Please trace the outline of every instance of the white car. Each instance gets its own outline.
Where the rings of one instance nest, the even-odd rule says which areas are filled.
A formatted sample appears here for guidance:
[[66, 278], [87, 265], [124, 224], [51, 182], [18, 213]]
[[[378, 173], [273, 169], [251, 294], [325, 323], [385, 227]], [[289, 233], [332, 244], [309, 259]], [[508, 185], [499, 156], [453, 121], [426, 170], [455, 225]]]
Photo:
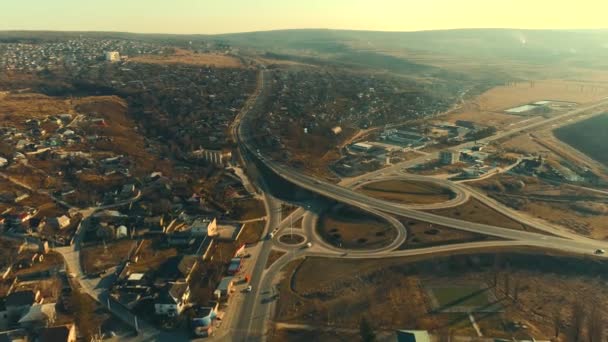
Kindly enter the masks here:
[[595, 254], [599, 255], [604, 254], [605, 254], [605, 250], [603, 249], [596, 249], [595, 252]]
[[312, 246], [312, 244], [313, 243], [310, 242], [306, 243], [306, 247], [309, 248], [313, 247]]
[[250, 285], [248, 285], [245, 290], [247, 292], [251, 292], [252, 290], [252, 286]]

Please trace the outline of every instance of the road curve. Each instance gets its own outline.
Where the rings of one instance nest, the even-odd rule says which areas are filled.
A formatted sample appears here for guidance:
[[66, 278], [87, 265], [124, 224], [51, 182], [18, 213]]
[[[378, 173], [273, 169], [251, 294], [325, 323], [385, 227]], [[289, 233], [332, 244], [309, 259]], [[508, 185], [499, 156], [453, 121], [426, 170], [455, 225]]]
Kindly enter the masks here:
[[359, 189], [369, 184], [380, 182], [393, 180], [408, 181], [431, 183], [449, 190], [454, 194], [454, 198], [447, 201], [427, 204], [418, 204], [414, 203], [410, 204], [405, 204], [396, 202], [386, 201], [407, 208], [421, 210], [428, 210], [450, 208], [461, 205], [468, 201], [469, 197], [469, 193], [463, 189], [459, 184], [442, 179], [419, 175], [409, 174], [404, 174], [394, 175], [390, 174], [379, 178], [369, 178], [352, 184], [348, 187], [354, 189]]

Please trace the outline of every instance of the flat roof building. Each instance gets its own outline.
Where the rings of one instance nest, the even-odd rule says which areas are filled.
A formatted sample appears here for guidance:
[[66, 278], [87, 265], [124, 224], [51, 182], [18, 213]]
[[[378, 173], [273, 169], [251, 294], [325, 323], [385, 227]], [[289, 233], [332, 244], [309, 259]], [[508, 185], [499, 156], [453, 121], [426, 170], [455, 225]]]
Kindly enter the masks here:
[[105, 57], [106, 61], [113, 62], [121, 61], [120, 60], [120, 56], [119, 52], [115, 51], [109, 51], [105, 52]]
[[459, 152], [447, 151], [440, 151], [439, 156], [440, 163], [446, 165], [450, 165], [458, 163], [460, 160], [460, 154]]

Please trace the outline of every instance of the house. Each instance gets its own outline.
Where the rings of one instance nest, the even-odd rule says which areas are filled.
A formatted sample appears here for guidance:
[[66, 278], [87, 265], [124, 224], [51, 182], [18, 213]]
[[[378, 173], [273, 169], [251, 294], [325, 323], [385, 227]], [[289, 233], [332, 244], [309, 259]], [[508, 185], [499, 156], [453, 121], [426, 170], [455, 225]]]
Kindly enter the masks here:
[[73, 324], [65, 325], [47, 328], [42, 329], [39, 333], [38, 342], [76, 342], [77, 337], [75, 325]]
[[176, 283], [169, 287], [165, 287], [159, 294], [155, 301], [155, 314], [172, 317], [178, 316], [182, 313], [186, 306], [190, 296], [190, 289], [188, 284], [184, 282], [185, 283]]
[[417, 330], [399, 330], [395, 333], [397, 334], [397, 342], [430, 342], [431, 340], [429, 335], [427, 331]]
[[121, 197], [126, 198], [132, 196], [135, 192], [136, 188], [134, 184], [126, 184], [122, 186], [122, 188], [120, 194]]
[[167, 243], [171, 246], [188, 246], [194, 244], [194, 243], [196, 239], [192, 236], [190, 232], [186, 231], [178, 231], [167, 235]]
[[44, 228], [46, 224], [46, 220], [43, 218], [32, 218], [31, 220], [30, 218], [29, 225], [30, 231], [34, 231], [41, 232]]
[[14, 292], [8, 295], [5, 300], [5, 304], [8, 315], [9, 321], [16, 321], [28, 312], [30, 308], [37, 300], [40, 296], [40, 292], [38, 290], [35, 294], [32, 290], [23, 290]]
[[213, 307], [199, 307], [195, 309], [194, 316], [191, 322], [194, 334], [199, 337], [209, 337], [212, 333], [213, 327], [213, 323], [217, 316], [217, 310]]
[[242, 263], [242, 259], [240, 258], [232, 258], [228, 268], [227, 273], [231, 275], [234, 275], [240, 271]]
[[214, 292], [214, 295], [219, 299], [223, 298], [227, 298], [232, 291], [234, 287], [234, 277], [230, 276], [221, 279], [220, 283]]
[[213, 236], [217, 234], [217, 221], [214, 217], [211, 221], [211, 219], [203, 218], [205, 219], [197, 219], [191, 224], [190, 231], [193, 236]]
[[30, 341], [29, 335], [25, 330], [21, 329], [15, 329], [17, 330], [13, 330], [0, 332], [0, 342], [26, 342]]
[[31, 196], [27, 193], [24, 193], [19, 195], [14, 199], [14, 203], [18, 203], [25, 200], [29, 198]]
[[458, 126], [463, 127], [470, 129], [475, 129], [477, 128], [477, 124], [475, 122], [464, 120], [456, 120], [455, 124]]
[[67, 228], [70, 224], [70, 218], [64, 215], [61, 215], [63, 216], [51, 218], [47, 220], [47, 224], [52, 228], [59, 229], [63, 229]]
[[8, 164], [8, 160], [2, 157], [0, 157], [0, 168], [3, 168], [7, 166]]
[[35, 304], [31, 306], [27, 312], [18, 322], [21, 327], [27, 329], [46, 327], [53, 324], [56, 318], [56, 303], [45, 303], [43, 304]]
[[57, 115], [60, 120], [67, 123], [68, 122], [72, 120], [72, 115], [67, 113], [62, 113]]
[[358, 143], [352, 144], [350, 147], [351, 150], [358, 152], [370, 152], [374, 147], [373, 145], [366, 143], [360, 142]]
[[[12, 269], [12, 265], [7, 265], [1, 268], [0, 269], [0, 277], [2, 280], [6, 280], [9, 276], [11, 273]], [[2, 304], [3, 305], [4, 305], [3, 301]]]
[[8, 312], [5, 304], [5, 300], [4, 299], [0, 299], [0, 330], [4, 330], [8, 328], [9, 323], [8, 316]]
[[115, 235], [116, 239], [128, 238], [128, 229], [126, 226], [122, 225], [115, 229]]

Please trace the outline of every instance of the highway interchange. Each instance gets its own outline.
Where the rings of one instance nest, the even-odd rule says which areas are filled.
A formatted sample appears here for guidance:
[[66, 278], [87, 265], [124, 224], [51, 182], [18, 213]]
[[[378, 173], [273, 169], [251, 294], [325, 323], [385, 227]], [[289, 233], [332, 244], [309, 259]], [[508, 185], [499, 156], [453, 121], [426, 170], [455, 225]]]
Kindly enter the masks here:
[[[267, 208], [268, 218], [265, 233], [274, 232], [274, 238], [262, 241], [256, 252], [256, 263], [251, 283], [253, 290], [245, 299], [239, 311], [238, 318], [215, 340], [260, 341], [265, 339], [278, 295], [275, 287], [282, 269], [292, 261], [305, 257], [318, 257], [360, 259], [400, 257], [464, 251], [529, 246], [582, 255], [594, 255], [595, 250], [608, 248], [607, 243], [583, 237], [508, 208], [469, 186], [441, 179], [407, 174], [405, 169], [438, 157], [436, 152], [360, 176], [344, 180], [337, 185], [311, 177], [266, 157], [251, 143], [243, 129], [246, 114], [256, 106], [259, 90], [251, 101], [236, 118], [233, 130], [243, 156], [248, 156], [247, 164], [252, 165], [255, 159], [266, 166], [276, 175], [299, 187], [322, 196], [360, 209], [383, 218], [392, 224], [398, 232], [394, 241], [385, 247], [374, 250], [354, 251], [337, 248], [324, 241], [316, 232], [317, 210], [314, 203], [305, 204], [306, 209], [299, 208], [285, 218], [281, 218], [270, 208], [280, 206], [280, 202], [267, 193], [263, 194]], [[427, 206], [398, 204], [373, 198], [354, 190], [363, 184], [386, 179], [407, 179], [434, 182], [452, 190], [456, 195], [452, 200], [442, 204]], [[499, 240], [455, 244], [407, 250], [397, 250], [407, 240], [407, 230], [394, 216], [406, 217], [446, 227], [492, 236]], [[471, 197], [508, 217], [544, 233], [535, 233], [476, 223], [439, 216], [422, 210], [461, 205]], [[601, 112], [589, 112], [607, 104], [605, 98], [603, 101], [550, 118], [519, 125], [476, 142], [487, 143], [524, 133], [532, 129], [541, 129], [588, 118]], [[280, 242], [279, 237], [290, 232], [289, 228], [292, 223], [302, 217], [302, 228], [296, 231], [312, 244], [308, 249], [305, 244], [287, 245]], [[265, 270], [266, 260], [273, 249], [286, 253]], [[472, 146], [474, 141], [450, 149], [457, 150]], [[263, 85], [264, 71], [261, 70], [259, 84]]]
[[[249, 174], [248, 182], [252, 180], [265, 204], [267, 217], [264, 233], [275, 232], [274, 239], [265, 239], [256, 245], [248, 248], [252, 262], [251, 278], [252, 292], [232, 301], [215, 336], [210, 340], [223, 341], [260, 341], [265, 340], [278, 296], [276, 285], [282, 270], [292, 261], [306, 257], [344, 258], [353, 259], [371, 259], [443, 254], [469, 250], [477, 250], [529, 246], [591, 256], [596, 249], [608, 248], [606, 243], [586, 238], [538, 220], [506, 207], [464, 183], [458, 183], [438, 178], [407, 174], [406, 169], [438, 157], [436, 153], [429, 153], [421, 157], [333, 184], [306, 175], [270, 159], [262, 154], [251, 143], [243, 127], [247, 125], [246, 116], [259, 105], [258, 97], [265, 92], [265, 70], [260, 70], [258, 78], [258, 87], [237, 116], [231, 129], [233, 138], [240, 148], [240, 162]], [[274, 174], [301, 188], [335, 201], [355, 207], [382, 218], [391, 224], [397, 232], [395, 239], [387, 246], [371, 250], [348, 251], [333, 246], [320, 237], [315, 228], [319, 212], [326, 209], [314, 202], [305, 203], [286, 217], [281, 217], [283, 202], [270, 194], [262, 177], [250, 175], [259, 163], [270, 169]], [[68, 269], [84, 290], [121, 319], [139, 330], [138, 336], [124, 339], [134, 341], [170, 340], [177, 341], [187, 340], [188, 336], [162, 331], [143, 321], [139, 322], [131, 313], [117, 305], [110, 305], [104, 285], [98, 280], [87, 279], [83, 273], [80, 264], [78, 231], [73, 245], [56, 249], [65, 257]], [[405, 205], [377, 199], [356, 191], [356, 188], [368, 183], [392, 179], [398, 179], [431, 182], [451, 190], [455, 194], [452, 199], [443, 203], [428, 205]], [[398, 250], [407, 239], [407, 230], [397, 217], [406, 217], [446, 227], [492, 236], [498, 240], [454, 244], [407, 250]], [[433, 214], [424, 210], [454, 207], [466, 202], [472, 197], [493, 209], [545, 234], [522, 231], [458, 220]], [[527, 123], [479, 141], [486, 143], [523, 133], [527, 131], [584, 119], [599, 113], [582, 114], [608, 104], [604, 101], [551, 118]], [[302, 218], [302, 227], [297, 232], [305, 239], [303, 243], [296, 245], [289, 245], [279, 242], [279, 237], [290, 232], [291, 223]], [[130, 203], [139, 199], [140, 193], [132, 199], [107, 207], [89, 208], [83, 211], [86, 217], [100, 210]], [[286, 253], [267, 268], [267, 261], [273, 249]], [[472, 142], [452, 148], [456, 150], [472, 146]]]

